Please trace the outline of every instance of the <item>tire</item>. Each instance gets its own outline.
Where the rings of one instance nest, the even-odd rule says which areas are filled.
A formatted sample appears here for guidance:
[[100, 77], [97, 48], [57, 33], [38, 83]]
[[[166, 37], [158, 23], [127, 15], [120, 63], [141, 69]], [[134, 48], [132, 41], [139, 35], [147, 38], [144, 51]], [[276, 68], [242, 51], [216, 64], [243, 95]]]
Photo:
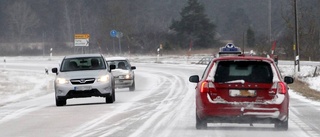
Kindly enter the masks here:
[[134, 80], [132, 84], [129, 88], [129, 91], [134, 91], [135, 89], [135, 82]]
[[196, 113], [196, 129], [207, 129], [207, 122], [203, 120], [200, 119], [197, 115]]
[[107, 96], [106, 99], [106, 103], [109, 103], [107, 104], [112, 103], [115, 101], [115, 91], [116, 90], [112, 89], [112, 95]]
[[116, 100], [115, 97], [115, 90], [114, 88], [112, 92], [113, 102]]
[[62, 106], [66, 105], [66, 99], [59, 99], [57, 96], [56, 99], [56, 106]]
[[284, 121], [278, 121], [275, 123], [275, 127], [277, 130], [281, 130], [284, 131], [288, 130], [288, 120]]

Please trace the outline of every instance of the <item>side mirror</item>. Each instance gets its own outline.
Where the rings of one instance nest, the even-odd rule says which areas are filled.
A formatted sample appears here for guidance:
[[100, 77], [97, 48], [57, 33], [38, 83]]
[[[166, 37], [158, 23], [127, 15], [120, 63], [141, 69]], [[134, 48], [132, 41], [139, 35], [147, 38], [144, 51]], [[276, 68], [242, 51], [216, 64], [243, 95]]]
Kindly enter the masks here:
[[199, 76], [197, 75], [193, 75], [189, 77], [189, 81], [193, 83], [198, 83], [199, 81]]
[[54, 73], [58, 74], [58, 69], [56, 68], [52, 68], [52, 73]]
[[114, 65], [110, 65], [110, 70], [112, 70], [116, 68], [116, 66]]
[[293, 78], [289, 76], [285, 76], [284, 78], [284, 82], [288, 84], [290, 84], [294, 82], [294, 79]]
[[137, 68], [135, 66], [131, 66], [131, 70], [135, 70]]

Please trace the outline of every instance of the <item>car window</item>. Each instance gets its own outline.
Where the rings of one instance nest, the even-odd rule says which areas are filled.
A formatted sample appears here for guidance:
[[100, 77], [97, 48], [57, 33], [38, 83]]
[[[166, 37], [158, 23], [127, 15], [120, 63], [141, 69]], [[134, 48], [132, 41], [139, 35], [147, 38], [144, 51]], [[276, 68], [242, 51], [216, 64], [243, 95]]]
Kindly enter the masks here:
[[258, 83], [272, 83], [273, 75], [273, 74], [270, 63], [259, 61], [221, 61], [220, 63], [219, 61], [214, 77], [214, 81], [217, 82], [228, 82], [236, 80], [243, 80], [247, 82]]
[[107, 61], [108, 65], [110, 66], [111, 65], [115, 65], [116, 67], [116, 69], [120, 69], [127, 70], [131, 69], [131, 66], [127, 60], [113, 60], [111, 61]]
[[201, 79], [203, 79], [208, 70], [211, 65], [210, 63], [208, 64], [207, 65], [202, 75]]
[[61, 71], [71, 71], [88, 70], [105, 69], [105, 64], [102, 58], [100, 57], [81, 57], [83, 58], [78, 58], [64, 59], [61, 66]]

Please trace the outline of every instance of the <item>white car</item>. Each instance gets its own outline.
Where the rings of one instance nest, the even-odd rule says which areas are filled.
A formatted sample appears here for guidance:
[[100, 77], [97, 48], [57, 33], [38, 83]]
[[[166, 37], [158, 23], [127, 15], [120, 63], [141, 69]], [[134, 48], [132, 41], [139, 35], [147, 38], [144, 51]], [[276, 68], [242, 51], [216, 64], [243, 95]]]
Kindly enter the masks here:
[[115, 81], [115, 87], [118, 88], [129, 88], [129, 91], [134, 91], [135, 89], [135, 79], [134, 70], [137, 68], [135, 66], [131, 66], [129, 60], [123, 57], [109, 57], [111, 58], [106, 58], [106, 63], [107, 61], [108, 65], [114, 65], [117, 67], [111, 71], [114, 77]]
[[106, 98], [106, 103], [113, 103], [115, 100], [115, 85], [111, 70], [115, 68], [114, 64], [110, 66], [107, 65], [104, 57], [100, 54], [82, 54], [78, 55], [65, 56], [62, 61], [59, 69], [57, 68], [52, 68], [52, 72], [57, 74], [54, 82], [55, 92], [56, 106], [61, 106], [66, 105], [67, 99], [74, 98], [88, 97], [97, 96]]

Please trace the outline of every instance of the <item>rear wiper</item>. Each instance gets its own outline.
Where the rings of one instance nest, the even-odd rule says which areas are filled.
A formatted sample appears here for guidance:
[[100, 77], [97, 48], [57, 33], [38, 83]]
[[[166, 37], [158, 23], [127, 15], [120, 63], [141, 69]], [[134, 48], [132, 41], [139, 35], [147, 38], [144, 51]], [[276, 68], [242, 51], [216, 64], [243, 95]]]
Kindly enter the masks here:
[[227, 81], [224, 83], [239, 83], [244, 84], [245, 82], [245, 80], [240, 79], [242, 80], [237, 80]]

